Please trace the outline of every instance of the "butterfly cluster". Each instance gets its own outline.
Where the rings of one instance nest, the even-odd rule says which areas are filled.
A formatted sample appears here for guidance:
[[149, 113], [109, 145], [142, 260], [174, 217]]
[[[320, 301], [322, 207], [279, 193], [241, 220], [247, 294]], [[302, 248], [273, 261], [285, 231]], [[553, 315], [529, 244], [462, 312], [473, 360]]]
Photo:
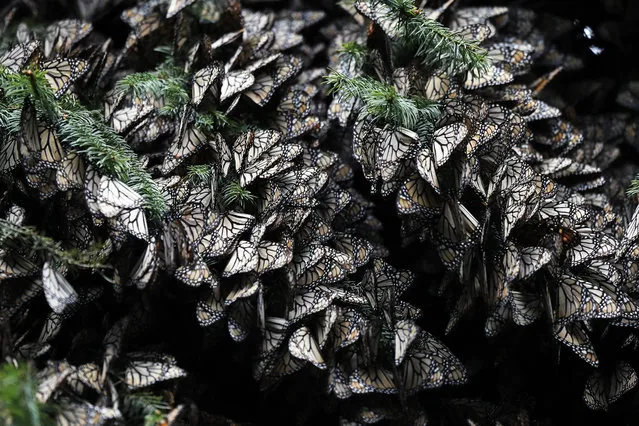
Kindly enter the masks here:
[[[593, 410], [606, 409], [637, 384], [633, 361], [598, 351], [622, 330], [624, 348], [636, 345], [639, 310], [634, 296], [639, 268], [639, 215], [624, 194], [626, 182], [610, 168], [621, 152], [616, 142], [633, 131], [627, 115], [565, 116], [563, 98], [550, 89], [558, 76], [584, 65], [552, 44], [558, 28], [539, 29], [534, 12], [517, 8], [451, 6], [451, 1], [429, 9], [406, 0], [361, 0], [326, 9], [293, 10], [237, 0], [152, 0], [137, 2], [98, 0], [66, 7], [64, 19], [46, 21], [29, 2], [11, 4], [2, 11], [0, 47], [0, 315], [2, 354], [9, 363], [30, 361], [38, 365], [37, 403], [58, 406], [54, 419], [61, 425], [116, 424], [232, 424], [227, 418], [309, 424], [322, 417], [346, 426], [382, 422], [423, 425], [432, 417], [446, 424], [497, 422], [523, 424], [530, 404], [511, 402], [500, 408], [481, 398], [449, 397], [444, 388], [463, 393], [479, 369], [444, 343], [468, 317], [491, 339], [544, 322], [543, 342], [565, 358], [575, 354], [590, 370], [583, 382], [583, 402]], [[428, 28], [422, 41], [441, 47], [450, 42], [459, 58], [436, 54], [410, 40], [420, 22]], [[235, 410], [226, 407], [249, 387], [256, 397]], [[431, 324], [433, 302], [447, 314], [443, 325]], [[388, 240], [386, 217], [398, 218], [397, 235]], [[265, 410], [249, 419], [247, 405]], [[341, 82], [344, 90], [331, 90], [328, 83]], [[459, 69], [463, 61], [483, 63]], [[382, 197], [391, 211], [380, 211]]]

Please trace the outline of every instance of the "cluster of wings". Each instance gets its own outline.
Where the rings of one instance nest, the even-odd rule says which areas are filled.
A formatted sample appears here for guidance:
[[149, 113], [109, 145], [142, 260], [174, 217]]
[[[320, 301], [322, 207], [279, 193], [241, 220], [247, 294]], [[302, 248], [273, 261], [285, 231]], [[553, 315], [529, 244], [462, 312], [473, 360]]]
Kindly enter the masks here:
[[[100, 137], [115, 158], [122, 150], [142, 172], [113, 169], [70, 130], [69, 117], [43, 107], [44, 99], [28, 92], [18, 105], [1, 105], [8, 113], [0, 119], [1, 221], [6, 229], [30, 227], [58, 241], [57, 249], [73, 253], [99, 248], [93, 265], [69, 264], [37, 247], [11, 247], [0, 240], [0, 321], [11, 333], [2, 355], [42, 363], [37, 401], [60, 404], [59, 425], [101, 424], [128, 418], [137, 390], [187, 376], [158, 328], [175, 309], [186, 310], [193, 323], [252, 347], [251, 373], [263, 391], [302, 370], [315, 370], [327, 395], [338, 400], [342, 424], [367, 424], [387, 419], [420, 426], [428, 420], [416, 394], [423, 390], [467, 383], [470, 377], [462, 362], [420, 320], [424, 312], [406, 297], [412, 287], [429, 287], [451, 305], [447, 333], [470, 312], [485, 309], [485, 335], [492, 337], [509, 328], [543, 321], [558, 342], [595, 368], [601, 363], [590, 335], [604, 340], [609, 327], [638, 328], [639, 312], [633, 295], [639, 270], [639, 214], [612, 199], [624, 189], [606, 184], [604, 172], [620, 153], [610, 141], [624, 133], [624, 125], [610, 117], [593, 118], [580, 127], [567, 120], [548, 98], [540, 99], [546, 85], [567, 65], [579, 61], [552, 49], [552, 39], [535, 28], [532, 11], [501, 7], [420, 10], [430, 19], [443, 20], [457, 36], [477, 43], [487, 51], [488, 68], [457, 75], [408, 62], [389, 71], [380, 52], [373, 49], [367, 63], [343, 52], [344, 43], [367, 45], [367, 22], [373, 22], [392, 43], [405, 37], [381, 0], [355, 0], [339, 20], [326, 23], [323, 11], [275, 12], [241, 7], [238, 1], [150, 0], [123, 11], [120, 18], [131, 30], [119, 49], [90, 23], [111, 5], [109, 1], [79, 2], [85, 20], [67, 19], [36, 30], [16, 21], [24, 11], [16, 6], [5, 11], [2, 31], [16, 30], [0, 59], [0, 87], [7, 87], [19, 76], [43, 77], [49, 87], [49, 104], [95, 110], [101, 124], [85, 136]], [[323, 80], [331, 68], [349, 77], [367, 76], [393, 85], [399, 94], [437, 101], [442, 112], [432, 132], [403, 128], [364, 113], [360, 100], [339, 93], [329, 97]], [[377, 195], [393, 199], [405, 245], [416, 244], [420, 262], [443, 269], [440, 283], [416, 282], [415, 274], [390, 264], [373, 202], [360, 190], [365, 180]], [[592, 409], [604, 409], [637, 384], [637, 374], [626, 360], [606, 360], [605, 368], [594, 370], [585, 384], [584, 401]], [[190, 424], [195, 414], [174, 403], [163, 424]], [[93, 308], [106, 314], [88, 331], [73, 323]], [[117, 82], [130, 74], [170, 87], [161, 90]], [[310, 36], [320, 23], [324, 43]], [[142, 189], [151, 187], [159, 195], [152, 201]], [[164, 205], [160, 213], [152, 209], [153, 202]]]

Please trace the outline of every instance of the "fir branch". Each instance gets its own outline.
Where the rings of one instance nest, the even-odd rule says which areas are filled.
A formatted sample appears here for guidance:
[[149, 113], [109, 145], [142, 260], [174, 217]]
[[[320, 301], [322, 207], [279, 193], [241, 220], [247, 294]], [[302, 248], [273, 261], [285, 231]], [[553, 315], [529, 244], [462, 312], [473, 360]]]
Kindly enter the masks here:
[[426, 17], [415, 5], [412, 0], [375, 0], [375, 3], [381, 3], [387, 6], [390, 19], [395, 21], [401, 36], [398, 43], [406, 48], [410, 49], [423, 66], [431, 71], [440, 70], [452, 75], [456, 75], [469, 71], [481, 72], [488, 64], [487, 52], [476, 41], [466, 39], [457, 31], [452, 31], [437, 21]]
[[425, 120], [434, 123], [439, 115], [439, 109], [436, 103], [422, 97], [409, 97], [399, 94], [393, 85], [383, 83], [368, 77], [359, 76], [352, 78], [334, 70], [326, 77], [326, 81], [330, 86], [329, 93], [342, 93], [350, 98], [357, 97], [363, 100], [365, 113], [374, 119], [411, 129], [417, 127], [421, 121]]
[[138, 392], [125, 395], [123, 399], [123, 413], [130, 422], [137, 424], [144, 424], [144, 426], [154, 426], [161, 423], [165, 415], [171, 408], [163, 399], [162, 396], [147, 392]]
[[0, 418], [8, 425], [27, 425], [38, 426], [53, 425], [54, 421], [47, 413], [49, 407], [41, 403], [36, 399], [37, 387], [37, 381], [31, 363], [14, 365], [11, 363], [4, 363], [0, 369]]
[[630, 182], [629, 188], [626, 190], [627, 194], [631, 196], [635, 196], [639, 195], [639, 175], [636, 175], [634, 179]]
[[66, 95], [59, 99], [55, 99], [50, 86], [41, 71], [36, 70], [20, 73], [12, 73], [4, 68], [0, 68], [0, 89], [4, 92], [3, 106], [7, 105], [7, 110], [0, 114], [0, 120], [8, 131], [18, 135], [20, 128], [20, 113], [25, 97], [30, 96], [35, 102], [36, 111], [46, 114], [49, 123], [55, 125], [63, 143], [76, 148], [85, 155], [90, 163], [94, 165], [102, 172], [116, 177], [129, 185], [144, 197], [145, 201], [144, 207], [155, 217], [161, 216], [167, 209], [159, 188], [142, 166], [137, 156], [122, 137], [104, 122], [100, 113], [88, 110], [71, 95]]
[[101, 120], [101, 113], [87, 110], [76, 103], [68, 102], [62, 112], [62, 118], [58, 124], [59, 133], [62, 141], [77, 149], [87, 157], [90, 163], [95, 165], [101, 172], [116, 177], [130, 186], [144, 198], [144, 207], [151, 213], [152, 217], [160, 217], [167, 209], [166, 205], [159, 188], [150, 175], [142, 166], [139, 159], [123, 138], [119, 135], [109, 126]]
[[115, 93], [118, 95], [132, 94], [134, 97], [143, 99], [152, 98], [157, 100], [163, 105], [160, 110], [161, 114], [173, 117], [177, 116], [182, 106], [190, 101], [190, 96], [186, 89], [188, 78], [180, 69], [172, 65], [171, 61], [166, 61], [154, 71], [130, 74], [115, 83]]
[[0, 219], [0, 247], [7, 250], [18, 248], [28, 247], [32, 254], [40, 253], [44, 257], [58, 263], [75, 266], [83, 268], [100, 269], [110, 269], [111, 267], [103, 264], [101, 257], [102, 247], [98, 246], [93, 248], [82, 250], [65, 250], [60, 243], [47, 236], [40, 234], [35, 228], [26, 226], [18, 226], [4, 219]]
[[346, 55], [352, 57], [355, 61], [360, 66], [366, 62], [369, 56], [369, 51], [365, 46], [355, 42], [344, 42], [336, 52], [341, 55]]
[[230, 181], [225, 184], [221, 192], [222, 198], [222, 202], [225, 207], [230, 207], [236, 205], [243, 209], [248, 205], [256, 203], [257, 197], [250, 192], [247, 188], [243, 187], [237, 181]]
[[205, 183], [209, 183], [214, 177], [213, 169], [211, 165], [205, 165], [194, 165], [188, 166], [187, 171], [187, 178], [192, 185], [197, 186], [201, 185]]
[[195, 126], [202, 130], [206, 131], [210, 133], [226, 129], [232, 132], [236, 131], [241, 125], [236, 121], [222, 112], [217, 110], [212, 109], [205, 112], [207, 113], [196, 112]]

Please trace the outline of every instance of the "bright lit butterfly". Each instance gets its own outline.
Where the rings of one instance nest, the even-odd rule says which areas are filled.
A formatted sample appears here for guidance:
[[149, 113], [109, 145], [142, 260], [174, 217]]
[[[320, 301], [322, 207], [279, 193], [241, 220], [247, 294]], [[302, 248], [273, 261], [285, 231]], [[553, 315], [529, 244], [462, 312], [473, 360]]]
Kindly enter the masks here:
[[288, 349], [293, 357], [310, 362], [318, 368], [323, 369], [327, 368], [321, 353], [317, 342], [310, 329], [305, 326], [303, 326], [293, 332], [289, 340]]
[[92, 31], [93, 27], [90, 22], [84, 22], [71, 19], [54, 22], [46, 28], [44, 44], [44, 54], [48, 59], [53, 53], [66, 55], [72, 47], [87, 36]]
[[151, 239], [144, 251], [132, 269], [129, 277], [130, 283], [135, 285], [139, 289], [143, 289], [154, 282], [156, 276], [158, 271], [158, 257], [157, 246], [155, 239]]
[[290, 303], [287, 318], [289, 321], [294, 322], [325, 309], [331, 304], [336, 295], [330, 288], [321, 285], [311, 289], [303, 289], [294, 294]]
[[198, 0], [171, 0], [167, 9], [166, 18], [171, 18], [176, 15], [181, 11], [192, 4]]
[[161, 381], [169, 380], [186, 376], [186, 372], [178, 366], [176, 361], [173, 356], [156, 353], [137, 353], [127, 355], [128, 358], [124, 372], [124, 383], [131, 389], [136, 389], [149, 386]]
[[183, 116], [180, 128], [176, 134], [174, 139], [169, 147], [167, 154], [161, 167], [162, 174], [168, 174], [184, 161], [188, 158], [207, 146], [207, 138], [199, 129], [192, 124], [183, 123], [187, 118]]
[[[252, 86], [255, 81], [255, 76], [247, 70], [238, 70], [236, 71], [230, 71], [226, 73], [222, 79], [221, 86], [219, 90], [219, 99], [221, 103], [233, 96], [246, 90]], [[213, 85], [213, 89], [218, 92], [217, 88]]]
[[32, 41], [25, 44], [19, 44], [15, 46], [10, 50], [9, 50], [0, 57], [0, 64], [9, 71], [14, 72], [18, 72], [33, 59], [39, 47], [39, 43], [36, 41]]
[[123, 209], [117, 216], [108, 219], [109, 223], [113, 228], [115, 230], [121, 232], [125, 232], [145, 241], [149, 241], [150, 239], [146, 216], [142, 208], [139, 207], [131, 209]]
[[66, 307], [78, 301], [78, 295], [71, 285], [62, 274], [52, 267], [49, 262], [45, 262], [42, 269], [42, 282], [45, 295], [47, 302], [54, 312], [58, 313], [62, 313]]
[[411, 344], [417, 337], [419, 335], [420, 327], [410, 320], [403, 319], [396, 322], [395, 327], [394, 350], [394, 361], [396, 366], [399, 366], [403, 361]]
[[599, 361], [589, 337], [588, 336], [583, 329], [581, 323], [576, 322], [574, 323], [567, 323], [565, 324], [557, 323], [553, 325], [553, 336], [558, 340], [569, 348], [582, 359], [589, 364], [597, 368]]
[[69, 150], [60, 163], [58, 168], [56, 170], [56, 183], [60, 190], [65, 191], [72, 188], [81, 189], [83, 186], [85, 179], [85, 169], [84, 162], [80, 154], [75, 151]]
[[82, 59], [60, 58], [56, 58], [52, 60], [39, 63], [40, 70], [44, 72], [46, 79], [53, 90], [54, 97], [58, 98], [64, 94], [69, 89], [73, 83], [88, 71], [88, 63]]
[[211, 226], [212, 230], [210, 232], [198, 239], [194, 245], [197, 251], [202, 257], [207, 258], [217, 257], [227, 252], [240, 235], [252, 226], [255, 222], [255, 218], [250, 215], [232, 211], [219, 216]]
[[355, 8], [362, 14], [377, 23], [391, 40], [398, 39], [402, 34], [402, 29], [399, 22], [394, 17], [389, 6], [380, 1], [356, 1], [354, 4]]
[[143, 198], [130, 187], [118, 179], [110, 177], [102, 177], [100, 183], [99, 189], [96, 195], [96, 201], [98, 209], [103, 216], [110, 218], [115, 216], [126, 209], [134, 209], [140, 207], [143, 202]]
[[60, 404], [61, 408], [56, 417], [56, 424], [63, 426], [96, 425], [102, 424], [104, 421], [120, 419], [122, 416], [118, 409], [103, 407], [90, 404], [88, 402], [76, 403], [67, 399]]
[[246, 299], [256, 294], [260, 289], [261, 285], [261, 281], [257, 275], [252, 273], [244, 274], [235, 276], [231, 279], [226, 281], [230, 288], [224, 299], [224, 305], [229, 306], [238, 301], [244, 299]]
[[268, 102], [275, 92], [278, 87], [291, 78], [301, 70], [302, 66], [302, 61], [298, 57], [286, 55], [277, 59], [274, 64], [271, 72], [262, 72], [258, 74], [253, 83], [244, 94], [259, 106], [263, 106]]
[[196, 105], [199, 105], [206, 93], [219, 76], [221, 72], [221, 66], [214, 64], [201, 69], [196, 72], [193, 77], [191, 101]]
[[35, 396], [38, 402], [43, 404], [48, 401], [56, 390], [61, 386], [68, 376], [74, 372], [74, 366], [69, 365], [67, 361], [60, 361], [56, 362], [52, 361], [48, 361], [46, 366], [42, 370], [38, 371], [36, 376], [39, 382], [37, 391]]

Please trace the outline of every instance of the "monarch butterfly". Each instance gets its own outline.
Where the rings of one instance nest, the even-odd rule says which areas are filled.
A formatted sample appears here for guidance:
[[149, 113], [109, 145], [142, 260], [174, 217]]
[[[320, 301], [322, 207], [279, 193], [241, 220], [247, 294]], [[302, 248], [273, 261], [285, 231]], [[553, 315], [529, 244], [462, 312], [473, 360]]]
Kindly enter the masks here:
[[222, 300], [219, 286], [204, 289], [196, 305], [196, 317], [200, 326], [205, 327], [209, 326], [220, 320], [226, 316], [226, 310]]
[[[610, 255], [616, 251], [617, 247], [617, 241], [611, 236], [601, 233], [590, 232], [590, 228], [577, 228], [573, 230], [579, 237], [577, 241], [569, 246], [566, 252], [566, 258], [571, 266], [576, 266], [586, 261], [596, 257], [602, 257]], [[563, 232], [563, 227], [559, 230]], [[564, 238], [562, 233], [562, 239]]]
[[509, 8], [505, 7], [493, 6], [495, 7], [467, 7], [458, 9], [453, 12], [453, 17], [450, 24], [453, 29], [469, 25], [485, 23], [490, 19], [500, 18], [509, 13]]
[[637, 375], [633, 367], [625, 361], [619, 361], [614, 365], [614, 370], [611, 374], [604, 370], [597, 370], [592, 373], [586, 381], [583, 398], [587, 406], [594, 410], [607, 410], [609, 406], [618, 400], [618, 399], [637, 385]]
[[175, 16], [181, 11], [192, 4], [198, 0], [171, 0], [167, 9], [166, 18], [169, 19]]
[[594, 350], [592, 343], [579, 322], [572, 323], [557, 323], [553, 325], [553, 334], [556, 339], [566, 345], [582, 359], [592, 366], [597, 367], [599, 363], [598, 358]]
[[277, 350], [284, 341], [288, 331], [289, 323], [285, 318], [269, 316], [265, 320], [264, 327], [262, 330], [262, 337], [259, 348], [259, 353], [262, 357], [270, 354]]
[[359, 394], [376, 392], [386, 394], [395, 394], [399, 392], [394, 382], [394, 377], [391, 371], [380, 367], [370, 367], [366, 368], [359, 368], [350, 375], [350, 388], [353, 393]]
[[113, 218], [108, 219], [109, 223], [116, 231], [128, 233], [138, 238], [148, 242], [150, 240], [146, 216], [142, 208], [138, 207], [139, 208], [128, 209], [124, 209], [117, 215]]
[[290, 322], [294, 322], [325, 309], [331, 304], [336, 295], [334, 291], [327, 287], [322, 285], [319, 285], [311, 289], [303, 289], [295, 293], [289, 305], [289, 309], [287, 314], [287, 318]]
[[395, 19], [388, 6], [382, 2], [374, 1], [356, 1], [354, 5], [358, 12], [372, 20], [382, 29], [391, 40], [395, 40], [401, 36], [402, 32], [399, 22]]
[[255, 218], [251, 215], [230, 211], [220, 216], [210, 225], [211, 231], [197, 240], [194, 244], [196, 250], [202, 257], [207, 258], [217, 257], [226, 252], [241, 234], [252, 226], [255, 222]]
[[441, 212], [441, 202], [432, 186], [427, 185], [426, 181], [416, 174], [414, 174], [403, 182], [398, 192], [396, 203], [398, 210], [401, 214], [411, 215], [416, 213], [427, 218], [433, 217]]
[[237, 301], [228, 308], [228, 313], [227, 328], [232, 339], [236, 342], [241, 342], [245, 341], [255, 324], [255, 305], [252, 300], [245, 298]]
[[61, 161], [58, 168], [56, 170], [56, 184], [60, 190], [65, 191], [74, 188], [81, 189], [85, 181], [85, 168], [83, 159], [77, 152], [70, 150]]
[[174, 274], [177, 279], [189, 286], [196, 287], [204, 283], [214, 283], [216, 280], [213, 274], [210, 270], [205, 262], [200, 259], [198, 259], [188, 265], [180, 266], [175, 270]]
[[403, 160], [413, 153], [416, 147], [416, 143], [420, 137], [414, 132], [408, 129], [400, 127], [393, 129], [387, 126], [380, 132], [380, 139], [377, 140], [375, 151], [375, 163], [378, 170], [378, 174], [383, 181], [387, 182], [391, 180], [396, 176], [399, 166], [399, 162]]
[[0, 65], [4, 66], [9, 72], [18, 72], [33, 59], [39, 48], [39, 42], [34, 40], [26, 43], [18, 44], [9, 50], [0, 57]]
[[468, 71], [463, 85], [464, 89], [473, 90], [487, 86], [500, 85], [512, 82], [514, 80], [514, 76], [511, 72], [511, 68], [510, 64], [504, 63], [494, 65], [490, 63], [485, 70], [479, 70], [473, 69]]
[[154, 282], [158, 269], [158, 258], [157, 245], [155, 239], [152, 238], [131, 271], [129, 281], [131, 284], [135, 284], [138, 289], [143, 289]]
[[256, 268], [255, 267], [256, 272], [262, 273], [281, 268], [292, 261], [293, 257], [292, 245], [293, 246], [292, 240], [288, 239], [281, 243], [268, 241], [261, 241], [258, 245], [257, 250], [258, 262]]
[[296, 57], [289, 55], [284, 55], [275, 60], [272, 71], [268, 73], [263, 73], [258, 76], [253, 83], [243, 94], [261, 107], [268, 103], [278, 87], [291, 78], [301, 70], [302, 66], [302, 60]]
[[140, 195], [127, 185], [119, 180], [111, 177], [101, 177], [100, 184], [96, 197], [97, 207], [101, 214], [109, 218], [114, 217], [120, 213], [123, 209], [135, 209], [142, 205], [143, 199]]
[[[202, 132], [193, 125], [188, 125], [184, 122], [181, 126], [170, 146], [160, 169], [163, 174], [168, 174], [189, 157], [193, 155], [207, 145], [207, 138]], [[186, 120], [185, 116], [182, 120]]]
[[124, 382], [129, 389], [137, 389], [149, 386], [161, 381], [169, 380], [186, 376], [186, 372], [178, 366], [176, 361], [172, 356], [158, 353], [136, 353], [127, 355], [128, 359], [125, 365], [124, 376]]
[[61, 58], [57, 58], [49, 61], [41, 62], [39, 66], [40, 70], [44, 72], [46, 79], [53, 90], [54, 97], [58, 98], [66, 92], [72, 84], [88, 71], [88, 63], [82, 59]]
[[294, 357], [292, 357], [289, 351], [285, 351], [279, 356], [274, 356], [273, 358], [265, 360], [267, 364], [264, 369], [264, 372], [257, 377], [261, 377], [261, 389], [264, 390], [271, 386], [284, 376], [292, 374], [303, 368], [307, 363]]
[[313, 287], [322, 284], [331, 284], [342, 280], [346, 277], [347, 271], [334, 257], [335, 256], [325, 256], [313, 266], [307, 268], [300, 276], [297, 280], [296, 285], [301, 288], [308, 287]]
[[124, 134], [130, 131], [134, 126], [152, 113], [154, 108], [152, 105], [136, 103], [135, 104], [118, 109], [111, 113], [111, 124], [113, 128], [117, 133]]
[[197, 71], [193, 77], [191, 102], [195, 105], [199, 105], [203, 99], [205, 94], [211, 86], [217, 79], [222, 71], [220, 66], [214, 63], [212, 66], [208, 66]]
[[231, 280], [231, 287], [228, 293], [224, 298], [224, 305], [228, 306], [239, 300], [248, 298], [257, 293], [261, 285], [261, 281], [257, 275], [252, 273], [248, 274], [238, 275]]
[[327, 368], [321, 353], [317, 342], [313, 336], [310, 329], [306, 326], [302, 326], [293, 332], [288, 343], [288, 348], [291, 355], [299, 359], [310, 362], [318, 368], [323, 369]]
[[519, 259], [519, 267], [517, 277], [519, 279], [526, 279], [536, 272], [550, 261], [552, 257], [552, 255], [550, 251], [542, 247], [524, 247], [519, 249], [520, 258]]
[[43, 404], [47, 402], [56, 390], [60, 387], [70, 374], [74, 372], [75, 368], [66, 361], [48, 361], [46, 367], [39, 371], [38, 370], [37, 376], [39, 383], [36, 394], [36, 398], [38, 402]]
[[49, 262], [45, 262], [42, 269], [42, 282], [45, 295], [47, 302], [54, 312], [58, 313], [62, 313], [66, 307], [78, 301], [78, 295], [70, 284], [63, 275], [51, 266]]
[[484, 47], [487, 49], [487, 57], [489, 58], [494, 62], [502, 62], [509, 65], [509, 70], [515, 75], [519, 75], [525, 73], [530, 67], [532, 63], [532, 55], [534, 52], [534, 46], [527, 44], [511, 43], [497, 42]]
[[417, 337], [420, 331], [420, 327], [410, 320], [403, 319], [396, 322], [395, 326], [394, 347], [394, 361], [396, 366], [399, 366], [403, 361], [406, 355], [408, 349], [412, 343]]
[[88, 363], [78, 366], [66, 379], [67, 383], [80, 394], [87, 387], [93, 389], [100, 394], [103, 390], [102, 386], [99, 380], [100, 376], [100, 367], [94, 363]]
[[44, 44], [44, 53], [45, 57], [50, 57], [52, 53], [65, 54], [76, 44], [88, 35], [92, 31], [93, 27], [90, 22], [84, 22], [77, 20], [69, 19], [55, 22], [46, 28]]
[[244, 91], [251, 87], [255, 81], [255, 76], [247, 70], [239, 70], [237, 71], [231, 71], [225, 74], [222, 80], [221, 87], [219, 90], [219, 98], [220, 102], [223, 102], [232, 96]]

